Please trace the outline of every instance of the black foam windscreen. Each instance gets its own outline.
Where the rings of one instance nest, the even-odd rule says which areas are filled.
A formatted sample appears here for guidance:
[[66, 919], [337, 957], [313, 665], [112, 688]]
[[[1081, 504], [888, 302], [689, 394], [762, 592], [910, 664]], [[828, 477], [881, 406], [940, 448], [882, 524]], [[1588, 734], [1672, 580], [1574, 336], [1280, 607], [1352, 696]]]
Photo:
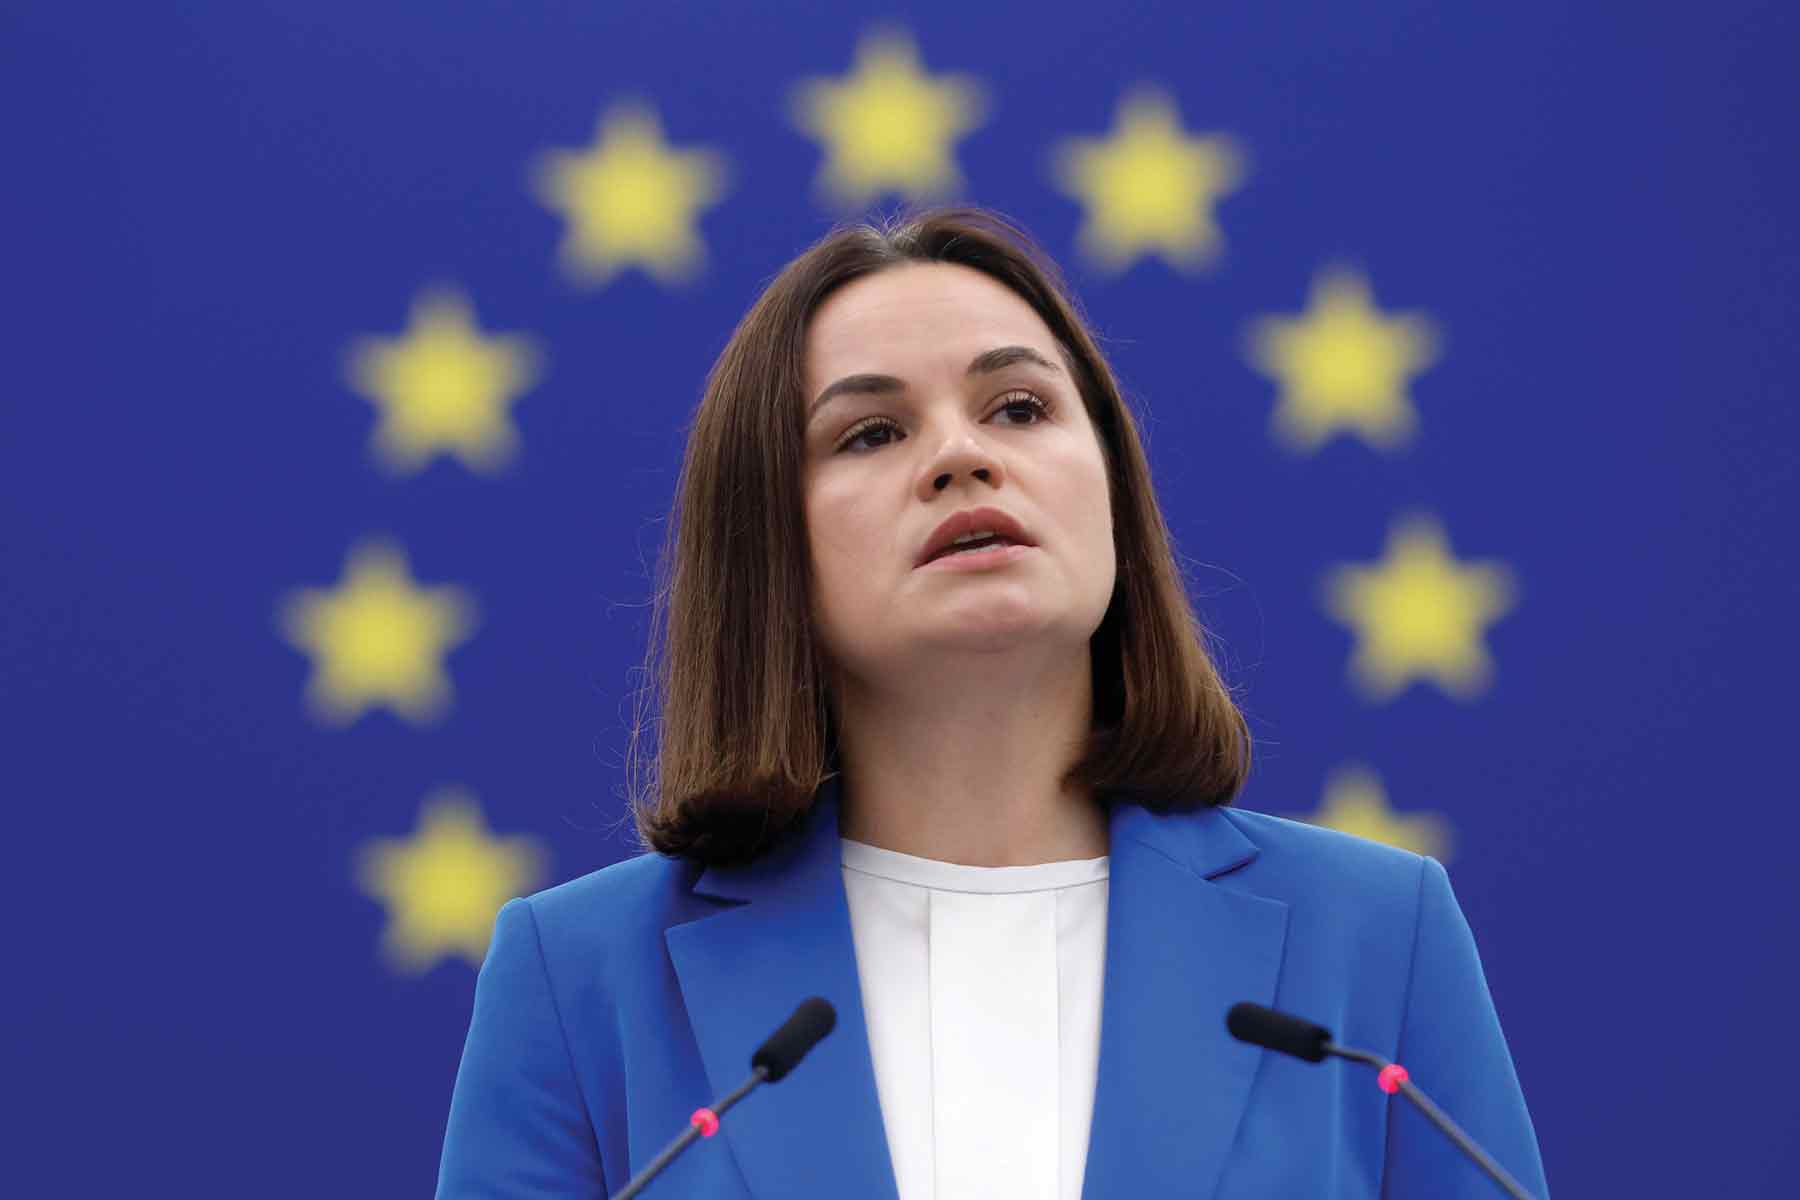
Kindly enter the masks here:
[[1239, 1040], [1295, 1056], [1310, 1062], [1320, 1062], [1326, 1057], [1325, 1047], [1332, 1041], [1332, 1034], [1328, 1029], [1282, 1012], [1249, 1002], [1240, 1002], [1228, 1011], [1226, 1024], [1231, 1035]]
[[807, 1054], [814, 1045], [834, 1029], [836, 1020], [835, 1010], [829, 1002], [819, 997], [812, 997], [802, 1002], [793, 1014], [754, 1054], [751, 1061], [752, 1068], [766, 1068], [768, 1082], [779, 1081]]

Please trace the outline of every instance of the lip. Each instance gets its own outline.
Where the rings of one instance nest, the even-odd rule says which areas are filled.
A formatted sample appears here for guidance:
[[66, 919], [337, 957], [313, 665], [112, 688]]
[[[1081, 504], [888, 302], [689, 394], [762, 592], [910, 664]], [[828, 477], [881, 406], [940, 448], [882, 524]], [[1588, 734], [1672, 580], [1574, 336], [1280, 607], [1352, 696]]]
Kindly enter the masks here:
[[1016, 544], [999, 552], [988, 552], [996, 564], [1016, 557], [1011, 551], [1035, 547], [1035, 542], [1016, 519], [1002, 510], [989, 506], [955, 512], [936, 527], [921, 550], [915, 562], [915, 568], [947, 562], [949, 558], [932, 561], [932, 555], [949, 546], [958, 537], [981, 530], [990, 530]]
[[968, 572], [989, 570], [1001, 568], [1034, 551], [1037, 547], [1021, 544], [1012, 544], [1000, 548], [964, 553], [954, 553], [931, 561], [918, 568], [922, 570]]

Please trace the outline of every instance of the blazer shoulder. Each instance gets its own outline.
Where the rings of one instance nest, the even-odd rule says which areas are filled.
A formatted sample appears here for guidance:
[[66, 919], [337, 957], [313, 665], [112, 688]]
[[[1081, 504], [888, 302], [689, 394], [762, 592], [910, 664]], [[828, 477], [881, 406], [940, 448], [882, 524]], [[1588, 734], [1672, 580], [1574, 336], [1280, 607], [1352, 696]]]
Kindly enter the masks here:
[[1417, 899], [1426, 865], [1424, 855], [1295, 819], [1230, 806], [1216, 811], [1259, 850], [1249, 869], [1260, 879], [1341, 895], [1351, 892]]
[[703, 867], [686, 860], [647, 851], [534, 893], [525, 899], [535, 918], [540, 938], [548, 945], [561, 945], [573, 941], [591, 944], [597, 939], [662, 929], [687, 918], [685, 909], [694, 902], [690, 892]]

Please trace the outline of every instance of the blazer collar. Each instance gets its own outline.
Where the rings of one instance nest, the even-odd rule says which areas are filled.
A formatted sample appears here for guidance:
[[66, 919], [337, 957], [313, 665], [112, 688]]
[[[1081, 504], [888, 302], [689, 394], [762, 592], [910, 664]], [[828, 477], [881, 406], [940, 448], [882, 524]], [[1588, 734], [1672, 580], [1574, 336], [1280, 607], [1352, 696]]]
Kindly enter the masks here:
[[[1286, 935], [1287, 905], [1213, 882], [1255, 858], [1258, 849], [1218, 809], [1162, 816], [1133, 803], [1110, 806], [1110, 863], [1100, 1053], [1083, 1200], [1155, 1194], [1212, 1195], [1248, 1098], [1259, 1052], [1228, 1037], [1223, 1013], [1240, 999], [1272, 1005]], [[751, 1052], [808, 996], [823, 996], [837, 1009], [837, 1027], [770, 1096], [752, 1095], [721, 1122], [751, 1194], [759, 1200], [801, 1195], [849, 1195], [898, 1200], [869, 1047], [840, 857], [838, 779], [821, 786], [810, 812], [775, 848], [749, 865], [709, 868], [695, 881], [694, 894], [741, 903], [664, 933], [711, 1087], [722, 1095], [747, 1077]]]

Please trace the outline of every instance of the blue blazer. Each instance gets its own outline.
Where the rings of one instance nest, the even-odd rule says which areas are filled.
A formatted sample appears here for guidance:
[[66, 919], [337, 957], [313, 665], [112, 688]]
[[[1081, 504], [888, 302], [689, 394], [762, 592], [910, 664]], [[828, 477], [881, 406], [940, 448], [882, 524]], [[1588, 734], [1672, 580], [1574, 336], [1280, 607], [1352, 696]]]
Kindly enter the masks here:
[[[1235, 1042], [1223, 1016], [1240, 999], [1282, 1008], [1329, 1026], [1341, 1043], [1370, 1049], [1406, 1064], [1414, 1080], [1536, 1196], [1547, 1196], [1538, 1146], [1468, 926], [1437, 861], [1290, 820], [1225, 807], [1165, 816], [1124, 802], [1110, 807], [1110, 874], [1100, 1052], [1083, 1199], [1369, 1197], [1489, 1200], [1501, 1192], [1404, 1101], [1383, 1094], [1369, 1069], [1334, 1060], [1314, 1065]], [[647, 853], [504, 906], [482, 971], [449, 1113], [437, 1191], [440, 1200], [607, 1197], [687, 1127], [690, 1114], [747, 1079], [752, 1051], [809, 995], [834, 1004], [838, 1025], [785, 1080], [760, 1087], [724, 1116], [719, 1136], [692, 1144], [646, 1195], [727, 1200], [894, 1200], [897, 1194], [872, 1067], [839, 852], [836, 781], [821, 786], [810, 815], [765, 856], [745, 866], [714, 868]]]

